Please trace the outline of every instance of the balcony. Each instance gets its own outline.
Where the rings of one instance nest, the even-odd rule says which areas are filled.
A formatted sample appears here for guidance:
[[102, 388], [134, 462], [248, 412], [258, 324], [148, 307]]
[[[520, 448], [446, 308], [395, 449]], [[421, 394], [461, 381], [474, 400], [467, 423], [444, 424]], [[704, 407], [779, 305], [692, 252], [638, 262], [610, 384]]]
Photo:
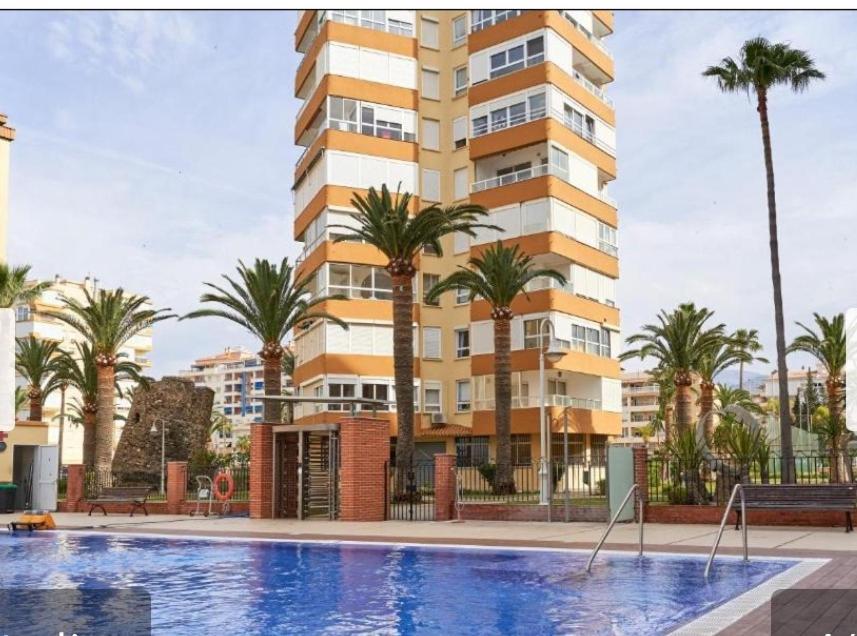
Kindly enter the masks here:
[[551, 175], [556, 176], [564, 180], [568, 181], [568, 170], [552, 164], [543, 164], [523, 169], [475, 182], [471, 186], [471, 193], [477, 193], [486, 190], [498, 187], [512, 184], [542, 176]]
[[[581, 398], [559, 394], [550, 394], [545, 396], [545, 407], [567, 407], [590, 410], [601, 410], [602, 405], [601, 400]], [[512, 409], [529, 408], [538, 408], [540, 405], [538, 396], [512, 396]], [[474, 400], [473, 405], [474, 410], [495, 410], [495, 399]]]
[[477, 10], [471, 11], [471, 33], [477, 32], [516, 17], [524, 12], [523, 10], [505, 10], [499, 9], [493, 10], [489, 9], [487, 10]]
[[612, 108], [614, 107], [614, 102], [606, 93], [603, 89], [599, 87], [577, 70], [574, 70], [572, 74], [573, 79], [582, 86], [589, 92], [595, 96], [608, 106]]
[[414, 37], [414, 24], [388, 18], [384, 11], [364, 10], [329, 10], [325, 11], [319, 11], [312, 23], [297, 46], [298, 53], [306, 53], [312, 45], [322, 28], [325, 21], [329, 21], [347, 25], [356, 26], [407, 37]]
[[593, 45], [610, 58], [614, 59], [612, 54], [603, 43], [600, 38], [596, 36], [574, 18], [569, 11], [563, 10], [558, 10], [558, 12], [589, 40]]

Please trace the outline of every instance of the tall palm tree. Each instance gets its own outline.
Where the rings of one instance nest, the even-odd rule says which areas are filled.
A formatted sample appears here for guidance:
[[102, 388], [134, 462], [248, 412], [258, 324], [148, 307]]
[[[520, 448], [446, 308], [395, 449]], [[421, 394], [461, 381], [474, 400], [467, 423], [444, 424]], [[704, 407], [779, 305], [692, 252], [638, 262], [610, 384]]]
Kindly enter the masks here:
[[550, 278], [562, 285], [567, 281], [563, 275], [552, 269], [535, 267], [531, 257], [521, 252], [518, 246], [505, 247], [499, 241], [480, 256], [470, 258], [468, 267], [462, 267], [433, 287], [428, 293], [428, 300], [435, 300], [444, 292], [455, 289], [465, 289], [471, 302], [478, 298], [488, 302], [494, 324], [495, 416], [495, 424], [497, 440], [497, 453], [494, 489], [499, 495], [515, 492], [511, 454], [511, 352], [510, 327], [513, 316], [511, 305], [518, 294], [524, 292], [527, 284], [536, 278]]
[[26, 283], [31, 267], [27, 265], [14, 267], [0, 261], [0, 308], [11, 308], [18, 304], [29, 303], [37, 299], [50, 286], [49, 282], [31, 284]]
[[723, 336], [721, 338], [713, 340], [701, 356], [696, 370], [700, 380], [700, 411], [704, 424], [704, 430], [706, 439], [710, 440], [714, 427], [714, 398], [716, 383], [716, 376], [728, 368], [742, 362], [750, 361], [750, 356], [737, 348], [729, 337]]
[[692, 422], [692, 402], [691, 389], [694, 373], [698, 372], [702, 358], [712, 345], [723, 337], [724, 325], [720, 324], [708, 328], [706, 324], [714, 312], [705, 308], [697, 309], [693, 303], [684, 303], [669, 313], [663, 310], [658, 314], [658, 324], [648, 324], [641, 327], [641, 332], [630, 336], [626, 341], [628, 345], [641, 344], [638, 348], [624, 351], [619, 360], [655, 358], [662, 369], [669, 369], [672, 375], [676, 393], [677, 434], [682, 435], [688, 431]]
[[[238, 278], [222, 275], [228, 286], [222, 286], [212, 283], [204, 284], [214, 291], [201, 294], [200, 302], [218, 306], [220, 308], [202, 308], [183, 316], [181, 320], [205, 317], [219, 317], [241, 325], [263, 344], [259, 354], [263, 362], [264, 392], [266, 396], [280, 396], [282, 392], [282, 362], [285, 351], [282, 343], [288, 333], [296, 327], [318, 320], [329, 320], [347, 329], [347, 324], [321, 309], [318, 305], [337, 296], [311, 298], [311, 280], [308, 276], [299, 280], [294, 278], [294, 269], [286, 257], [278, 265], [265, 259], [256, 259], [250, 268], [240, 261], [237, 267]], [[281, 421], [282, 405], [274, 400], [265, 400], [263, 416], [265, 422], [277, 422]]]
[[40, 340], [32, 336], [17, 339], [17, 349], [15, 357], [15, 370], [28, 382], [27, 393], [29, 400], [29, 420], [38, 422], [42, 421], [42, 409], [44, 401], [48, 395], [59, 388], [60, 382], [57, 373], [57, 358], [60, 354], [59, 343], [55, 341]]
[[675, 407], [675, 384], [673, 374], [671, 369], [663, 367], [658, 367], [649, 372], [652, 379], [658, 386], [658, 409], [656, 417], [661, 421], [660, 427], [664, 434], [665, 443], [669, 441], [673, 427], [673, 423]]
[[741, 48], [737, 61], [730, 57], [722, 58], [720, 65], [710, 66], [703, 72], [703, 76], [715, 78], [721, 91], [731, 93], [756, 94], [756, 107], [760, 121], [766, 174], [770, 253], [775, 315], [777, 366], [780, 399], [779, 414], [782, 452], [785, 459], [784, 463], [783, 482], [789, 483], [794, 481], [793, 451], [791, 433], [791, 417], [789, 411], [784, 315], [779, 258], [777, 218], [774, 174], [768, 105], [769, 90], [779, 85], [787, 85], [795, 92], [801, 92], [807, 89], [812, 81], [824, 79], [825, 75], [816, 68], [814, 61], [806, 51], [795, 49], [784, 43], [772, 43], [760, 36], [746, 41]]
[[[755, 329], [737, 329], [731, 337], [735, 347], [744, 354], [748, 354], [752, 358], [748, 362], [756, 361], [766, 363], [770, 362], [765, 358], [757, 355], [763, 348], [758, 336], [758, 331]], [[744, 367], [745, 361], [742, 359], [739, 363], [739, 389], [743, 389], [744, 377]]]
[[468, 204], [446, 207], [434, 204], [411, 216], [410, 211], [411, 193], [397, 191], [394, 196], [384, 183], [379, 191], [372, 187], [365, 196], [355, 193], [350, 203], [358, 211], [354, 216], [358, 227], [336, 226], [348, 232], [338, 237], [336, 241], [362, 241], [376, 247], [388, 261], [385, 267], [392, 280], [393, 326], [393, 344], [397, 424], [396, 463], [402, 476], [412, 469], [414, 450], [413, 321], [413, 280], [417, 270], [414, 261], [425, 246], [432, 248], [438, 255], [442, 255], [441, 237], [459, 232], [473, 237], [477, 228], [486, 227], [478, 222], [487, 212], [482, 206]]
[[724, 413], [728, 412], [729, 407], [738, 407], [752, 414], [762, 415], [763, 411], [762, 407], [752, 399], [751, 395], [748, 391], [738, 388], [733, 388], [723, 384], [718, 384], [715, 389], [714, 394], [714, 403], [718, 413]]
[[[79, 396], [75, 401], [75, 416], [72, 421], [82, 426], [84, 434], [83, 445], [83, 462], [87, 468], [93, 468], [95, 459], [96, 417], [98, 409], [98, 367], [95, 354], [91, 344], [87, 342], [74, 342], [75, 353], [63, 352], [57, 360], [57, 372], [59, 380], [77, 390]], [[115, 388], [116, 396], [121, 399], [125, 394], [122, 388], [122, 382], [129, 381], [145, 387], [149, 385], [149, 379], [142, 374], [142, 366], [125, 358], [124, 354], [120, 354], [115, 365]]]
[[14, 406], [16, 414], [24, 408], [28, 401], [28, 395], [26, 390], [22, 387], [16, 385], [14, 396], [15, 402], [15, 406]]
[[112, 463], [115, 405], [116, 367], [120, 360], [120, 349], [126, 342], [145, 329], [158, 322], [174, 317], [167, 309], [151, 309], [149, 298], [145, 296], [126, 295], [122, 288], [111, 291], [99, 290], [95, 296], [85, 289], [85, 303], [63, 295], [64, 311], [49, 312], [54, 318], [71, 326], [87, 340], [92, 348], [97, 369], [97, 401], [94, 468], [100, 472], [109, 472]]

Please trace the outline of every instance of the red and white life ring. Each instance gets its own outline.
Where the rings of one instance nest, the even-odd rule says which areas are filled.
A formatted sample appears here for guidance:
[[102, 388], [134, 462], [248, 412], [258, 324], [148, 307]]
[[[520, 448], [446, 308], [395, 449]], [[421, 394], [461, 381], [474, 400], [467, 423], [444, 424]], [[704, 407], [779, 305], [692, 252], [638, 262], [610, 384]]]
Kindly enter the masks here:
[[[234, 481], [230, 473], [226, 472], [219, 472], [215, 477], [213, 481], [213, 493], [214, 497], [221, 501], [225, 501], [229, 499], [234, 492]], [[219, 485], [224, 482], [226, 483], [226, 489], [224, 492]]]

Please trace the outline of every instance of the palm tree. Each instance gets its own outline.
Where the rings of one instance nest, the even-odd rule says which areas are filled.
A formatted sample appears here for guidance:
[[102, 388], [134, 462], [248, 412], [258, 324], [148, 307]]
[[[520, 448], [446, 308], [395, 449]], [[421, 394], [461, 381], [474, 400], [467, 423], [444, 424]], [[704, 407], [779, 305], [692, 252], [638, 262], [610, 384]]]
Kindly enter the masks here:
[[497, 469], [493, 489], [499, 494], [507, 494], [515, 491], [511, 453], [511, 321], [514, 315], [510, 306], [519, 293], [525, 292], [526, 284], [538, 278], [552, 279], [563, 285], [566, 281], [565, 277], [554, 269], [536, 268], [531, 257], [521, 252], [518, 246], [504, 247], [500, 241], [486, 249], [480, 257], [471, 257], [468, 268], [462, 267], [433, 287], [428, 293], [427, 300], [435, 300], [444, 292], [455, 289], [465, 289], [468, 293], [470, 302], [477, 298], [484, 299], [492, 307], [491, 315], [494, 322], [495, 417], [495, 424], [497, 439]]
[[[84, 434], [83, 445], [83, 463], [88, 468], [93, 468], [95, 459], [96, 417], [98, 409], [98, 367], [95, 354], [91, 344], [87, 342], [74, 342], [75, 353], [63, 352], [57, 359], [57, 374], [60, 381], [77, 390], [79, 396], [75, 401], [71, 421], [82, 426]], [[122, 382], [130, 381], [147, 388], [150, 379], [142, 375], [142, 366], [125, 358], [125, 354], [118, 354], [115, 369], [115, 388], [116, 396], [121, 399], [125, 394], [122, 388]]]
[[714, 313], [706, 308], [697, 309], [693, 303], [686, 303], [680, 305], [671, 312], [661, 311], [658, 315], [658, 324], [648, 324], [643, 326], [640, 332], [629, 337], [626, 341], [629, 345], [640, 343], [640, 347], [623, 352], [619, 360], [654, 358], [658, 360], [660, 369], [669, 369], [673, 379], [676, 397], [677, 433], [682, 436], [690, 427], [692, 422], [692, 404], [691, 389], [694, 373], [698, 372], [702, 358], [723, 335], [724, 325], [720, 324], [710, 328], [705, 325]]
[[42, 406], [48, 395], [60, 387], [60, 383], [57, 374], [57, 358], [60, 354], [59, 343], [54, 341], [40, 340], [32, 336], [17, 339], [17, 349], [15, 357], [15, 370], [28, 382], [27, 393], [30, 403], [28, 420], [40, 422], [42, 418]]
[[50, 286], [50, 282], [44, 282], [32, 284], [27, 284], [27, 279], [31, 266], [22, 266], [12, 267], [6, 263], [0, 262], [0, 308], [11, 308], [16, 305], [33, 302]]
[[739, 363], [749, 361], [751, 357], [735, 347], [731, 338], [724, 336], [712, 341], [701, 356], [696, 370], [700, 379], [700, 410], [704, 425], [705, 437], [710, 440], [714, 425], [714, 396], [716, 384], [715, 380], [716, 376], [726, 369]]
[[24, 408], [28, 401], [28, 397], [27, 392], [23, 387], [17, 386], [15, 388], [14, 400], [15, 398], [15, 412], [16, 414]]
[[806, 51], [795, 49], [784, 43], [772, 43], [760, 36], [746, 41], [740, 50], [738, 60], [728, 57], [722, 59], [719, 65], [707, 67], [702, 76], [715, 77], [721, 92], [755, 94], [761, 129], [766, 173], [770, 252], [775, 315], [777, 366], [780, 399], [779, 412], [782, 451], [784, 458], [783, 483], [794, 482], [794, 468], [791, 461], [793, 454], [791, 434], [791, 419], [789, 411], [784, 315], [779, 258], [776, 201], [771, 139], [768, 111], [768, 92], [777, 85], [789, 85], [794, 93], [806, 90], [812, 81], [822, 79], [826, 76], [815, 67], [815, 63]]
[[830, 482], [835, 484], [841, 481], [852, 482], [850, 474], [850, 461], [845, 461], [847, 453], [843, 456], [839, 449], [846, 448], [852, 436], [845, 424], [845, 420], [842, 416], [834, 417], [827, 406], [819, 406], [813, 416], [813, 429], [822, 445], [827, 449], [829, 455], [830, 473]]
[[723, 384], [718, 384], [714, 391], [714, 403], [718, 413], [727, 413], [730, 407], [738, 407], [754, 415], [761, 415], [763, 411], [762, 407], [752, 399], [752, 397], [748, 391], [738, 388], [733, 388]]
[[[749, 364], [755, 361], [766, 363], [770, 362], [766, 358], [755, 355], [763, 349], [758, 337], [758, 331], [755, 329], [737, 329], [731, 337], [735, 347], [741, 352], [750, 356]], [[739, 362], [739, 389], [743, 389], [744, 371], [744, 366], [745, 362], [743, 358]]]
[[[252, 267], [247, 267], [240, 259], [237, 268], [238, 280], [222, 275], [228, 286], [224, 287], [211, 283], [204, 284], [215, 292], [201, 294], [200, 302], [218, 305], [222, 308], [202, 308], [183, 316], [181, 320], [205, 317], [219, 317], [241, 325], [263, 344], [259, 354], [263, 362], [264, 392], [266, 396], [282, 396], [282, 363], [285, 352], [282, 342], [294, 328], [308, 324], [315, 320], [329, 320], [347, 329], [347, 324], [321, 309], [318, 305], [339, 296], [310, 298], [312, 281], [308, 276], [299, 280], [293, 277], [294, 269], [286, 257], [278, 265], [265, 259], [256, 259]], [[282, 405], [274, 400], [265, 400], [263, 414], [264, 422], [281, 422]]]
[[114, 399], [116, 380], [116, 367], [120, 360], [120, 349], [131, 338], [156, 323], [176, 316], [168, 313], [169, 309], [152, 309], [148, 307], [150, 302], [147, 296], [126, 295], [122, 288], [113, 291], [101, 290], [94, 296], [84, 289], [85, 302], [63, 296], [64, 311], [50, 313], [54, 318], [71, 326], [87, 340], [92, 348], [97, 369], [97, 401], [94, 468], [101, 473], [108, 473], [112, 462], [115, 409]]
[[674, 412], [675, 408], [675, 384], [673, 375], [670, 369], [662, 367], [658, 367], [649, 372], [651, 378], [658, 386], [658, 409], [656, 417], [661, 422], [660, 427], [664, 434], [664, 440], [669, 441], [673, 426]]
[[377, 248], [388, 261], [385, 267], [391, 278], [393, 311], [393, 348], [397, 421], [396, 463], [400, 474], [404, 475], [412, 469], [414, 450], [413, 321], [413, 279], [417, 271], [414, 261], [425, 246], [432, 248], [438, 255], [442, 255], [441, 237], [459, 232], [474, 237], [476, 229], [483, 227], [478, 221], [487, 212], [482, 206], [466, 204], [444, 208], [435, 203], [413, 215], [409, 214], [412, 194], [405, 192], [392, 195], [385, 184], [379, 193], [373, 186], [365, 196], [355, 193], [350, 203], [358, 212], [354, 217], [359, 227], [337, 226], [348, 233], [337, 237], [336, 241], [362, 241]]

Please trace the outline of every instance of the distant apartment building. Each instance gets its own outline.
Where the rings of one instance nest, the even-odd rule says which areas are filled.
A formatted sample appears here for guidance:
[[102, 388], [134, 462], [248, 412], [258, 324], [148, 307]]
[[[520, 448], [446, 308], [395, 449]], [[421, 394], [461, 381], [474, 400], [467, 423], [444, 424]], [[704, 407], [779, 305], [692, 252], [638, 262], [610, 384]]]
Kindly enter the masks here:
[[[232, 448], [236, 440], [244, 436], [250, 436], [250, 423], [262, 421], [263, 403], [253, 398], [264, 395], [263, 364], [258, 355], [240, 347], [227, 347], [223, 352], [198, 359], [191, 365], [190, 369], [180, 371], [178, 375], [192, 380], [196, 385], [210, 388], [215, 392], [214, 409], [228, 418], [232, 425], [231, 432], [212, 435], [211, 446], [218, 451], [226, 451]], [[291, 379], [284, 373], [282, 377], [283, 388], [291, 387]]]
[[[828, 375], [822, 366], [818, 365], [809, 369], [802, 367], [798, 370], [792, 368], [788, 373], [788, 390], [790, 399], [794, 399], [799, 393], [803, 394], [806, 389], [809, 373], [811, 376], [813, 384], [817, 392], [822, 396], [826, 391], [825, 383]], [[759, 396], [765, 401], [779, 396], [779, 383], [777, 371], [772, 371], [763, 381], [755, 387], [750, 387], [751, 393]]]
[[[82, 341], [80, 334], [65, 323], [49, 315], [49, 312], [62, 312], [64, 306], [60, 298], [64, 296], [85, 302], [84, 289], [93, 294], [98, 288], [96, 279], [87, 277], [81, 282], [69, 280], [56, 276], [51, 285], [36, 301], [15, 307], [16, 329], [16, 338], [25, 338], [32, 335], [39, 339], [59, 342], [62, 349], [74, 354], [76, 350], [73, 343]], [[151, 365], [150, 358], [152, 347], [152, 329], [148, 328], [131, 338], [120, 351], [127, 359], [141, 365], [144, 374]], [[82, 463], [83, 426], [74, 426], [67, 423], [63, 434], [63, 463]], [[59, 418], [61, 407], [61, 395], [57, 390], [46, 398], [43, 408], [43, 420], [50, 426], [49, 443], [57, 443], [59, 434]], [[130, 395], [116, 401], [116, 416], [114, 435], [114, 445], [118, 444], [124, 421], [131, 407]], [[66, 404], [70, 405], [79, 395], [75, 389], [69, 388], [66, 393]], [[19, 413], [19, 419], [27, 419], [28, 407], [25, 403], [24, 409]], [[25, 380], [18, 375], [17, 386], [26, 386]], [[134, 385], [126, 380], [122, 389], [130, 389]]]
[[[612, 441], [616, 443], [627, 444], [642, 442], [642, 428], [648, 426], [658, 411], [659, 384], [655, 382], [650, 374], [644, 371], [637, 371], [633, 372], [623, 372], [621, 376], [622, 384], [622, 436]], [[659, 435], [656, 439], [662, 439], [663, 435]]]
[[[315, 295], [345, 294], [349, 301], [328, 301], [323, 308], [350, 324], [348, 331], [326, 320], [297, 331], [295, 385], [303, 396], [356, 397], [393, 401], [391, 280], [380, 252], [365, 244], [332, 242], [345, 231], [335, 225], [353, 226], [351, 197], [383, 184], [415, 194], [413, 208], [469, 202], [484, 206], [490, 214], [486, 221], [503, 229], [445, 237], [442, 257], [427, 250], [420, 257], [415, 281], [414, 310], [417, 454], [429, 458], [437, 451], [457, 452], [460, 463], [478, 463], [493, 456], [494, 417], [493, 326], [486, 301], [468, 302], [465, 294], [447, 293], [437, 303], [425, 303], [424, 294], [431, 286], [498, 239], [521, 247], [541, 267], [555, 268], [567, 277], [567, 285], [537, 279], [512, 305], [512, 429], [516, 457], [540, 458], [538, 356], [540, 322], [549, 317], [565, 356], [547, 364], [546, 399], [552, 430], [559, 436], [562, 409], [571, 407], [575, 447], [602, 448], [608, 436], [620, 435], [622, 406], [619, 370], [619, 314], [615, 291], [618, 277], [617, 206], [607, 189], [616, 176], [615, 112], [605, 87], [614, 79], [614, 62], [604, 43], [613, 30], [613, 13], [600, 10], [343, 10], [303, 10], [296, 31], [296, 48], [303, 56], [295, 76], [295, 95], [302, 100], [295, 127], [295, 142], [305, 148], [294, 169], [295, 239], [304, 244], [297, 273], [312, 278]], [[334, 422], [347, 407], [336, 403], [299, 409], [298, 423]], [[396, 418], [393, 406], [383, 408], [395, 438]]]

